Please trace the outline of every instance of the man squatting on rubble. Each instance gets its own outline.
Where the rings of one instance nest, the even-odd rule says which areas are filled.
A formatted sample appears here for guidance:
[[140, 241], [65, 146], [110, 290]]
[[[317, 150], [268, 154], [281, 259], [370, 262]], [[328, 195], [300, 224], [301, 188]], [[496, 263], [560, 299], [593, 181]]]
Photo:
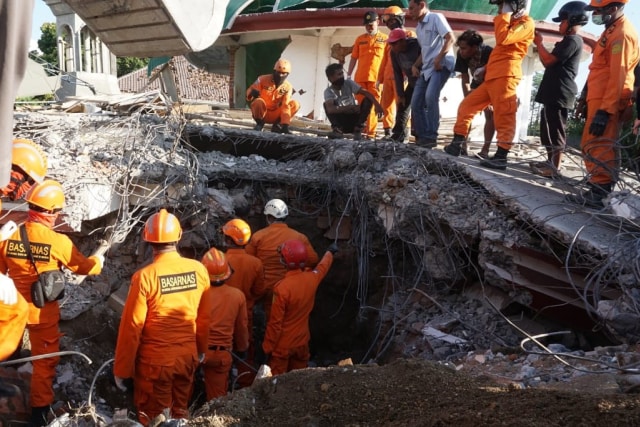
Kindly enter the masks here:
[[252, 112], [252, 116], [256, 122], [254, 130], [261, 131], [266, 123], [272, 125], [271, 131], [277, 133], [290, 134], [289, 126], [291, 122], [291, 118], [297, 113], [300, 108], [300, 102], [291, 99], [293, 94], [293, 89], [290, 83], [286, 80], [291, 72], [291, 62], [285, 59], [280, 59], [276, 61], [272, 74], [260, 75], [256, 80], [247, 90], [246, 95], [246, 99], [250, 104], [250, 108]]
[[[32, 356], [36, 356], [58, 352], [60, 336], [58, 325], [60, 318], [60, 309], [57, 299], [64, 294], [56, 295], [54, 299], [43, 301], [43, 306], [38, 307], [32, 299], [32, 287], [41, 275], [53, 271], [59, 271], [62, 265], [76, 274], [87, 275], [96, 275], [101, 273], [104, 261], [103, 255], [86, 257], [77, 249], [68, 237], [53, 230], [60, 211], [64, 207], [65, 199], [62, 187], [57, 181], [45, 180], [31, 188], [25, 197], [29, 207], [27, 223], [20, 227], [6, 240], [0, 243], [0, 273], [9, 274], [23, 298], [28, 302], [28, 313], [27, 328], [29, 332]], [[54, 399], [53, 382], [59, 357], [50, 357], [33, 361], [30, 396], [31, 408], [31, 426], [42, 426], [47, 424], [47, 416]]]
[[[225, 255], [233, 274], [226, 281], [226, 285], [239, 289], [245, 295], [247, 310], [247, 327], [249, 342], [246, 359], [235, 361], [238, 373], [237, 384], [241, 387], [246, 387], [251, 385], [255, 377], [255, 344], [253, 334], [253, 312], [256, 302], [265, 294], [265, 282], [264, 267], [262, 261], [255, 256], [246, 253], [245, 247], [251, 239], [251, 228], [244, 220], [237, 218], [229, 221], [221, 228], [224, 236]], [[234, 344], [234, 352], [240, 351]]]
[[150, 244], [153, 252], [153, 262], [134, 273], [120, 322], [113, 369], [115, 383], [120, 390], [126, 391], [128, 387], [127, 380], [133, 379], [134, 404], [137, 410], [139, 422], [146, 426], [168, 407], [173, 418], [188, 418], [188, 408], [195, 372], [199, 363], [199, 354], [206, 354], [211, 314], [210, 299], [203, 296], [210, 285], [209, 272], [201, 262], [183, 257], [177, 252], [177, 244], [182, 235], [181, 222], [172, 214], [162, 209], [147, 219], [143, 232], [143, 240]]
[[547, 162], [536, 162], [530, 163], [531, 170], [536, 174], [552, 178], [560, 173], [562, 157], [566, 144], [566, 126], [569, 109], [573, 108], [576, 94], [578, 90], [575, 80], [579, 69], [580, 56], [583, 48], [583, 41], [581, 36], [577, 34], [582, 27], [588, 23], [588, 16], [584, 9], [588, 5], [581, 1], [570, 1], [562, 6], [558, 13], [552, 20], [559, 23], [559, 32], [563, 37], [550, 52], [544, 47], [542, 34], [536, 31], [534, 41], [538, 51], [538, 56], [545, 69], [535, 100], [543, 105], [541, 111], [540, 128], [541, 142], [547, 152]]
[[200, 357], [200, 361], [203, 367], [206, 396], [207, 401], [226, 395], [228, 390], [229, 376], [233, 362], [232, 351], [240, 361], [245, 361], [249, 344], [249, 331], [247, 327], [247, 307], [245, 295], [238, 289], [224, 284], [234, 273], [231, 269], [224, 254], [215, 248], [211, 248], [203, 257], [201, 262], [207, 269], [211, 286], [205, 292], [206, 304], [211, 311], [208, 333], [198, 337], [198, 347], [207, 349]]
[[286, 274], [274, 287], [273, 307], [268, 321], [262, 346], [267, 362], [270, 366], [272, 374], [277, 375], [297, 369], [303, 369], [307, 367], [310, 357], [309, 344], [310, 337], [309, 324], [309, 316], [313, 308], [317, 289], [320, 283], [327, 273], [332, 264], [334, 254], [338, 252], [338, 245], [334, 242], [328, 247], [323, 257], [314, 269], [308, 268], [307, 263], [309, 257], [305, 243], [299, 240], [287, 240], [279, 246], [278, 251], [282, 264], [286, 269]]
[[640, 56], [637, 31], [623, 13], [627, 0], [592, 0], [585, 10], [592, 10], [592, 22], [597, 25], [604, 25], [604, 30], [594, 48], [585, 87], [581, 96], [586, 99], [587, 116], [581, 141], [581, 149], [588, 174], [588, 190], [580, 194], [566, 196], [567, 201], [595, 208], [602, 207], [602, 200], [611, 192], [618, 177], [619, 159], [619, 149], [615, 146], [621, 130], [623, 113], [632, 103], [634, 80], [634, 69], [638, 63]]
[[[326, 66], [325, 73], [331, 85], [324, 90], [324, 108], [333, 131], [327, 136], [331, 139], [343, 138], [345, 133], [353, 133], [353, 139], [359, 141], [362, 137], [362, 132], [373, 106], [375, 109], [375, 114], [381, 118], [384, 110], [374, 95], [350, 79], [345, 79], [342, 65], [338, 63], [333, 63]], [[363, 96], [363, 100], [358, 104], [355, 95]]]
[[489, 0], [490, 4], [499, 4], [498, 14], [494, 19], [494, 27], [496, 44], [487, 63], [484, 81], [463, 99], [458, 108], [457, 118], [454, 127], [454, 136], [452, 142], [443, 148], [445, 152], [454, 156], [459, 156], [469, 133], [471, 123], [476, 114], [480, 113], [490, 105], [494, 107], [494, 121], [497, 133], [497, 151], [492, 158], [481, 160], [480, 165], [495, 169], [507, 169], [507, 156], [513, 144], [516, 126], [517, 98], [516, 89], [522, 77], [522, 62], [534, 38], [534, 20], [526, 14], [526, 0], [511, 0], [507, 1]]
[[[0, 195], [13, 201], [23, 198], [35, 183], [42, 183], [47, 172], [47, 160], [45, 154], [37, 144], [30, 140], [22, 139], [13, 139], [12, 146], [10, 180], [8, 184], [0, 189]], [[27, 323], [29, 308], [25, 299], [17, 290], [12, 279], [8, 275], [0, 274], [0, 361], [6, 359], [15, 352], [21, 341]], [[13, 387], [5, 386], [0, 378], [0, 397], [14, 395], [15, 391]], [[5, 227], [10, 228], [13, 222], [3, 225], [3, 236], [5, 240], [10, 236], [4, 236]]]

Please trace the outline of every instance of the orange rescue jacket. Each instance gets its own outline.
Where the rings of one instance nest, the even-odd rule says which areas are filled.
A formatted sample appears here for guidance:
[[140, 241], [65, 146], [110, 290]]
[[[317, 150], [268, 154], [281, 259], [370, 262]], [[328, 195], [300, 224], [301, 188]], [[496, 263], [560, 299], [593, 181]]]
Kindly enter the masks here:
[[208, 331], [210, 310], [202, 297], [209, 284], [209, 275], [204, 265], [197, 261], [181, 257], [176, 251], [155, 255], [153, 262], [134, 273], [120, 322], [113, 373], [120, 378], [134, 378], [136, 360], [142, 360], [146, 363], [161, 366], [173, 366], [175, 356], [190, 353], [197, 358], [196, 341], [196, 332], [206, 335]]
[[485, 81], [499, 78], [510, 77], [522, 78], [522, 61], [534, 39], [535, 28], [533, 19], [527, 15], [511, 20], [511, 14], [500, 14], [494, 17], [494, 25], [496, 44], [489, 58], [486, 69]]
[[327, 273], [333, 261], [333, 255], [327, 251], [314, 270], [309, 269], [301, 270], [289, 270], [283, 279], [278, 282], [274, 288], [274, 297], [270, 315], [266, 329], [263, 344], [265, 354], [288, 356], [289, 349], [306, 345], [310, 340], [309, 323], [309, 317], [314, 305], [316, 291], [320, 283]]
[[274, 222], [268, 226], [254, 233], [245, 249], [248, 254], [256, 256], [263, 262], [265, 274], [265, 288], [267, 291], [271, 290], [277, 281], [284, 277], [287, 269], [280, 263], [280, 256], [277, 250], [282, 243], [288, 240], [296, 239], [301, 241], [305, 244], [308, 254], [307, 267], [313, 267], [318, 261], [318, 256], [305, 235], [288, 227], [284, 222]]
[[249, 338], [246, 300], [244, 294], [238, 289], [224, 284], [220, 286], [211, 286], [205, 293], [204, 297], [210, 300], [208, 304], [211, 310], [209, 321], [208, 336], [205, 343], [199, 341], [198, 347], [203, 349], [203, 344], [207, 347], [214, 345], [222, 346], [229, 350], [233, 348], [239, 351], [247, 351], [249, 344]]

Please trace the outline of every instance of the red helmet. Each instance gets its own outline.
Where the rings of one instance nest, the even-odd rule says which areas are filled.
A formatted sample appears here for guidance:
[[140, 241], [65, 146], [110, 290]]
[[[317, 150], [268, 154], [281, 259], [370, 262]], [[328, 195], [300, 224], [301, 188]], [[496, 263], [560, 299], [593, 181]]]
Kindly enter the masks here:
[[203, 257], [201, 262], [206, 268], [209, 274], [210, 282], [220, 282], [228, 279], [231, 275], [231, 269], [225, 256], [224, 253], [215, 248], [211, 248]]
[[225, 224], [222, 228], [222, 231], [224, 235], [229, 237], [234, 241], [236, 245], [242, 246], [247, 244], [251, 236], [251, 231], [250, 227], [244, 220], [240, 219], [232, 219]]
[[287, 240], [278, 247], [278, 251], [281, 256], [281, 260], [288, 269], [304, 268], [308, 258], [308, 255], [306, 247], [302, 241], [298, 240]]

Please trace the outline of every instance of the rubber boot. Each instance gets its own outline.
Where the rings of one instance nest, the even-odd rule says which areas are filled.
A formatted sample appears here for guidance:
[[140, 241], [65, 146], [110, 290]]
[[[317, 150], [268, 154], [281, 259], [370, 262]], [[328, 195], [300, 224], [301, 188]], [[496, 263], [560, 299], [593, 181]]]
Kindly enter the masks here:
[[291, 134], [291, 132], [288, 124], [283, 124], [281, 125], [280, 126], [280, 133], [285, 134]]
[[450, 144], [449, 144], [444, 147], [444, 150], [447, 154], [458, 157], [463, 152], [463, 144], [466, 140], [466, 137], [455, 133], [453, 139]]
[[31, 417], [29, 422], [28, 427], [42, 427], [47, 425], [48, 423], [47, 419], [49, 414], [51, 410], [50, 405], [39, 407], [31, 407]]
[[264, 126], [264, 121], [262, 120], [256, 120], [256, 124], [253, 129], [253, 130], [258, 131], [262, 131]]
[[588, 207], [598, 209], [604, 207], [603, 203], [603, 199], [605, 199], [612, 190], [612, 183], [600, 184], [589, 183], [587, 182], [588, 190], [578, 195], [567, 195], [565, 198], [566, 201]]
[[507, 156], [510, 150], [506, 150], [500, 147], [499, 146], [494, 156], [480, 161], [480, 165], [488, 168], [501, 170], [505, 170], [507, 166]]

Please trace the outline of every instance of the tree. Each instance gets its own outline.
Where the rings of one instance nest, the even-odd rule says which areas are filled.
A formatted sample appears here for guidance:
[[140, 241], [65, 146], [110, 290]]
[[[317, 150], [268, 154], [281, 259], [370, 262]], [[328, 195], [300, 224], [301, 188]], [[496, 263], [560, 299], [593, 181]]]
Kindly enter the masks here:
[[42, 53], [36, 56], [53, 65], [58, 66], [58, 56], [57, 35], [57, 31], [55, 23], [43, 23], [40, 29], [42, 33], [40, 38], [37, 43], [39, 49]]
[[147, 66], [149, 62], [149, 58], [125, 57], [118, 57], [116, 61], [117, 63], [117, 76], [120, 77]]

